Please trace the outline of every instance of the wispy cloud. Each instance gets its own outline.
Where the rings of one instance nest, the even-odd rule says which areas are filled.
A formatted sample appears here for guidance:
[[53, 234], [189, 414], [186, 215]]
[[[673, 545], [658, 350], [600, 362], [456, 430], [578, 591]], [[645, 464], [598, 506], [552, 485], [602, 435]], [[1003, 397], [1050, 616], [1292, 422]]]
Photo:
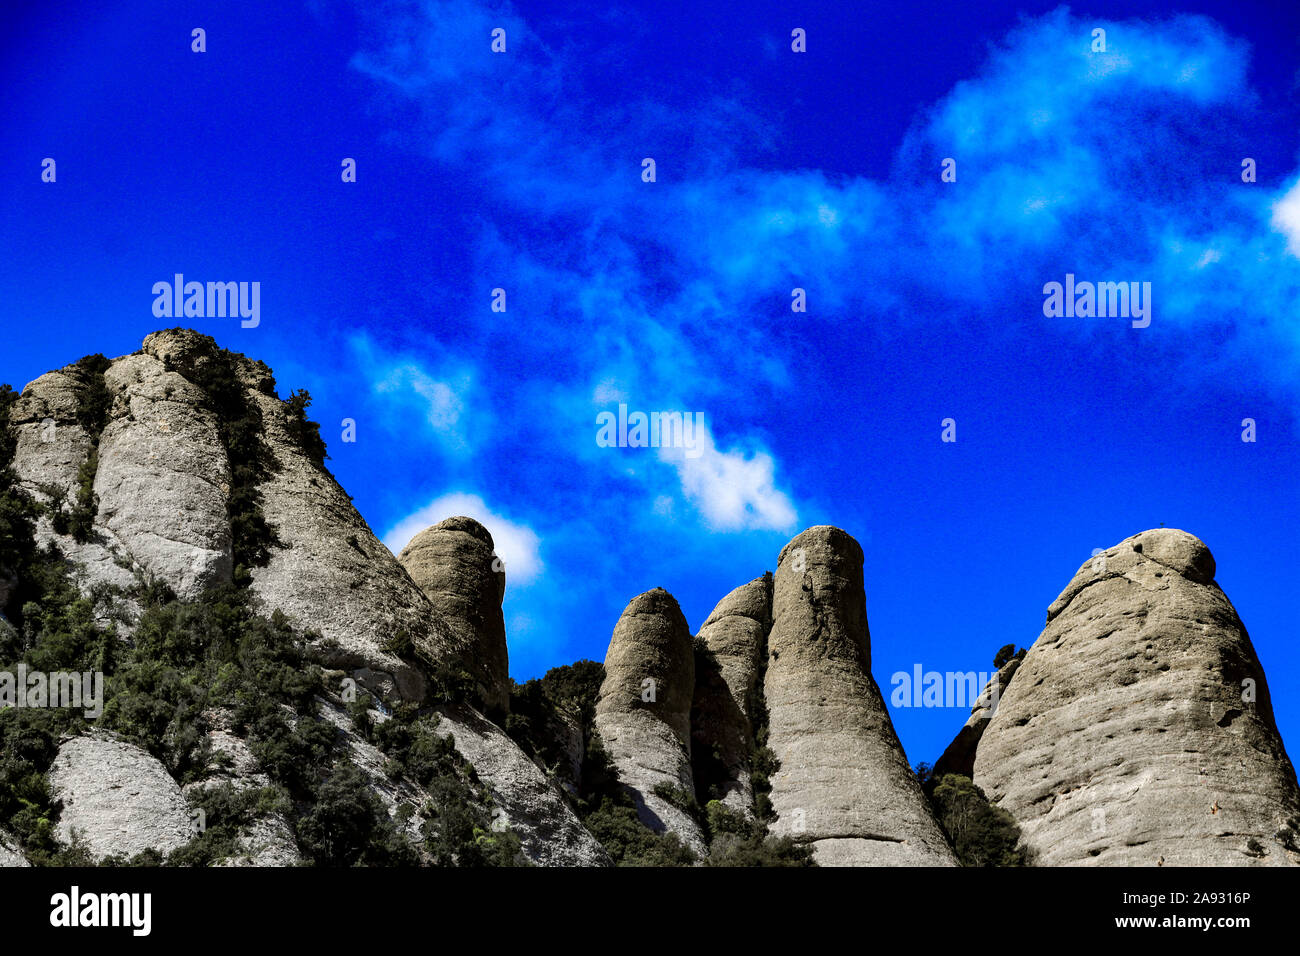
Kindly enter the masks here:
[[1273, 206], [1272, 225], [1286, 237], [1288, 248], [1292, 255], [1300, 259], [1300, 181], [1297, 181]]
[[475, 451], [488, 435], [491, 415], [477, 383], [477, 374], [473, 366], [462, 360], [446, 360], [436, 373], [427, 367], [428, 360], [406, 355], [388, 354], [363, 335], [352, 338], [352, 347], [373, 395], [380, 400], [380, 420], [392, 431], [411, 436], [410, 421], [421, 420], [428, 426], [428, 436], [436, 440], [447, 454], [462, 458]]
[[[769, 453], [759, 450], [748, 453], [738, 448], [719, 450], [707, 425], [700, 436], [699, 457], [693, 457], [676, 448], [659, 449], [659, 458], [675, 467], [684, 496], [697, 507], [711, 529], [721, 531], [770, 530], [790, 532], [794, 530], [799, 516], [788, 495], [775, 486], [775, 461]], [[661, 497], [656, 502], [656, 509], [670, 508]]]
[[[422, 122], [411, 144], [475, 177], [493, 201], [543, 216], [542, 225], [493, 219], [480, 260], [487, 271], [527, 285], [535, 302], [568, 321], [538, 335], [537, 348], [604, 356], [601, 369], [583, 368], [583, 380], [615, 373], [635, 390], [671, 385], [696, 403], [712, 394], [735, 394], [739, 374], [779, 386], [782, 342], [735, 317], [773, 309], [799, 284], [813, 304], [804, 320], [874, 324], [910, 321], [906, 305], [922, 295], [947, 304], [967, 322], [1041, 322], [1041, 284], [1059, 272], [1094, 270], [1154, 282], [1158, 322], [1183, 333], [1188, 375], [1204, 366], [1197, 330], [1215, 328], [1218, 347], [1243, 365], [1262, 350], [1294, 363], [1300, 270], [1282, 241], [1294, 233], [1297, 200], [1239, 180], [1239, 160], [1250, 152], [1250, 117], [1257, 101], [1247, 83], [1248, 50], [1211, 20], [1191, 15], [1156, 21], [1083, 21], [1063, 8], [1024, 24], [991, 48], [981, 71], [917, 117], [889, 179], [830, 177], [816, 170], [759, 171], [740, 164], [737, 143], [753, 141], [762, 119], [728, 96], [693, 105], [689, 116], [661, 103], [597, 104], [585, 94], [581, 59], [546, 47], [508, 5], [429, 2], [389, 27], [391, 39], [359, 53], [353, 64], [418, 107]], [[675, 125], [707, 131], [661, 162], [661, 183], [639, 181], [641, 147]], [[514, 40], [508, 58], [486, 55], [484, 39], [493, 25], [505, 25]], [[958, 162], [958, 183], [939, 183], [939, 161], [951, 155]], [[1107, 29], [1107, 52], [1090, 49], [1095, 25]], [[1073, 323], [1060, 332], [1090, 336], [1096, 329]]]

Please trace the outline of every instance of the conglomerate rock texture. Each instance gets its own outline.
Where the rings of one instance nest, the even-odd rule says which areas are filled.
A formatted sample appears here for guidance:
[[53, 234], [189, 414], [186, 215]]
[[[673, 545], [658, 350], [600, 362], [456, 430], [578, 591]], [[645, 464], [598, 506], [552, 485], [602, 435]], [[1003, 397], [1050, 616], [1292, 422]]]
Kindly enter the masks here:
[[[743, 815], [762, 805], [758, 754], [770, 775], [771, 833], [810, 844], [825, 865], [953, 865], [956, 861], [899, 743], [872, 672], [861, 549], [845, 531], [823, 525], [801, 532], [780, 552], [776, 568], [724, 596], [693, 638], [675, 598], [658, 587], [631, 600], [614, 628], [595, 705], [581, 695], [557, 702], [535, 723], [507, 723], [511, 690], [503, 609], [505, 577], [486, 527], [452, 516], [415, 536], [397, 559], [380, 543], [324, 464], [324, 451], [291, 401], [279, 399], [271, 369], [191, 330], [171, 329], [147, 336], [140, 351], [110, 361], [96, 356], [36, 378], [9, 410], [14, 475], [41, 508], [31, 544], [58, 549], [78, 586], [127, 643], [160, 583], [185, 600], [206, 600], [211, 588], [246, 587], [258, 612], [281, 612], [307, 637], [310, 659], [324, 668], [325, 683], [311, 703], [282, 708], [289, 724], [314, 716], [333, 728], [329, 752], [354, 763], [378, 805], [418, 850], [434, 794], [398, 769], [371, 732], [396, 716], [420, 715], [474, 768], [461, 771], [519, 838], [526, 858], [537, 865], [608, 865], [611, 857], [578, 816], [589, 746], [598, 737], [646, 826], [676, 835], [702, 857], [709, 852], [696, 808], [714, 798]], [[1245, 628], [1215, 580], [1215, 562], [1203, 542], [1181, 531], [1159, 529], [1137, 535], [1087, 561], [1049, 610], [1046, 628], [1027, 655], [999, 670], [997, 707], [988, 686], [936, 769], [968, 775], [1021, 826], [1023, 843], [1039, 865], [1281, 865], [1300, 861], [1300, 791], [1274, 721], [1268, 685]], [[99, 729], [64, 738], [47, 775], [53, 797], [64, 802], [56, 834], [65, 843], [78, 831], [96, 857], [177, 849], [194, 835], [187, 797], [206, 787], [266, 788], [272, 780], [237, 721], [219, 708], [203, 712], [204, 743], [222, 758], [183, 790], [159, 760], [125, 739]], [[302, 864], [291, 810], [280, 807], [244, 827], [222, 865]], [[0, 644], [11, 649], [26, 637], [15, 568], [0, 568]], [[249, 558], [249, 503], [255, 503], [270, 535], [259, 558]], [[16, 828], [0, 835], [0, 866], [26, 863]], [[468, 700], [441, 681], [463, 670], [476, 686]]]
[[63, 842], [71, 842], [76, 835], [97, 859], [116, 854], [128, 859], [150, 848], [164, 855], [186, 844], [196, 831], [181, 789], [160, 761], [142, 749], [111, 734], [97, 731], [73, 738], [61, 746], [48, 774], [51, 793], [63, 806], [56, 833]]
[[713, 770], [722, 803], [737, 812], [752, 814], [752, 799], [750, 755], [755, 743], [752, 709], [762, 707], [761, 671], [766, 662], [766, 641], [771, 626], [772, 580], [770, 573], [733, 590], [719, 602], [700, 629], [698, 637], [705, 645], [704, 653], [696, 653], [696, 686], [692, 717], [693, 750], [696, 768], [706, 764]]
[[1180, 529], [1155, 529], [1135, 535], [1087, 561], [1049, 609], [1047, 625], [1024, 659], [978, 743], [974, 781], [1021, 825], [1023, 840], [1039, 865], [1278, 865], [1300, 861], [1286, 846], [1288, 825], [1300, 812], [1295, 773], [1276, 729], [1267, 681], [1242, 622], [1215, 580], [1216, 563], [1205, 543]]

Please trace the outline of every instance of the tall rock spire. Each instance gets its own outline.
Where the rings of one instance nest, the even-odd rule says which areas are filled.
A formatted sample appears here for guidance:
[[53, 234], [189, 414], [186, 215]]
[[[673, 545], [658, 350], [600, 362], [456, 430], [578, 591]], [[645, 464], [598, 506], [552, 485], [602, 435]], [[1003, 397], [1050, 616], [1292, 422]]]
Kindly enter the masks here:
[[508, 655], [502, 605], [505, 589], [505, 572], [495, 553], [493, 539], [485, 526], [468, 517], [451, 517], [417, 534], [400, 553], [399, 560], [450, 630], [462, 663], [479, 684], [488, 713], [498, 715], [508, 711], [509, 701]]
[[767, 637], [771, 627], [772, 577], [769, 573], [731, 591], [716, 606], [698, 633], [706, 648], [697, 651], [695, 698], [692, 713], [693, 754], [695, 767], [708, 766], [710, 774], [696, 773], [697, 787], [715, 786], [724, 805], [739, 812], [751, 813], [752, 802], [750, 755], [754, 745], [754, 708], [762, 706], [759, 682], [765, 661]]
[[1087, 561], [1049, 609], [1047, 625], [1025, 658], [978, 743], [974, 766], [976, 784], [1021, 824], [1023, 839], [1041, 865], [1270, 865], [1300, 862], [1300, 855], [1286, 848], [1288, 824], [1300, 814], [1300, 790], [1274, 721], [1267, 683], [1243, 623], [1215, 580], [1215, 560], [1200, 539], [1177, 529], [1156, 529], [1137, 534]]
[[817, 862], [823, 865], [955, 865], [955, 858], [931, 812], [895, 733], [879, 690], [871, 675], [861, 549], [853, 538], [838, 528], [818, 525], [801, 533], [782, 549], [774, 581], [773, 624], [769, 638], [765, 688], [769, 722], [769, 746], [781, 764], [772, 778], [771, 802], [779, 817], [772, 832], [815, 843]]
[[657, 791], [669, 787], [683, 796], [696, 797], [691, 764], [691, 708], [695, 682], [693, 640], [684, 617], [674, 597], [658, 587], [632, 599], [616, 624], [604, 662], [605, 672], [596, 707], [595, 726], [625, 786], [635, 802], [640, 819], [657, 832], [672, 831], [697, 852], [705, 848], [702, 833], [690, 815]]

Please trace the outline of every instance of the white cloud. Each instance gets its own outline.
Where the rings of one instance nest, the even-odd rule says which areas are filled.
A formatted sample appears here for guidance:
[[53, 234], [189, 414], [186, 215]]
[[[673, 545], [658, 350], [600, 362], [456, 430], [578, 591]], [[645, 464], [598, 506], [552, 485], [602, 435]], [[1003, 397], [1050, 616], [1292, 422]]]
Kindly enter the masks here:
[[415, 535], [426, 528], [450, 517], [465, 516], [477, 520], [487, 528], [493, 539], [496, 553], [504, 563], [508, 587], [527, 585], [536, 579], [544, 568], [540, 555], [540, 538], [529, 526], [509, 520], [492, 511], [478, 495], [454, 492], [442, 496], [398, 522], [383, 537], [383, 542], [395, 556], [399, 554]]
[[1272, 222], [1274, 229], [1282, 233], [1287, 237], [1289, 249], [1293, 255], [1300, 257], [1300, 180], [1273, 206]]
[[450, 382], [437, 379], [415, 364], [404, 364], [392, 368], [374, 384], [376, 393], [392, 395], [414, 394], [424, 408], [426, 419], [434, 431], [450, 448], [460, 451], [468, 451], [471, 444], [466, 425], [466, 404], [463, 397], [472, 387], [471, 376], [463, 373]]
[[771, 454], [756, 450], [749, 458], [741, 449], [719, 450], [706, 425], [691, 458], [680, 449], [660, 448], [660, 458], [672, 464], [678, 472], [683, 493], [701, 512], [710, 528], [717, 531], [770, 530], [790, 531], [797, 523], [797, 513], [789, 497], [774, 485], [775, 462]]

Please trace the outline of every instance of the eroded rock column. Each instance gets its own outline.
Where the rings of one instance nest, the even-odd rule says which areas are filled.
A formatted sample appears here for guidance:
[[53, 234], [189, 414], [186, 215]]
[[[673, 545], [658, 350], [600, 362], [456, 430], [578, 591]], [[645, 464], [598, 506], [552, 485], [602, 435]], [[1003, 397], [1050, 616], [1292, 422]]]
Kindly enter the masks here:
[[862, 572], [863, 554], [855, 540], [839, 528], [820, 526], [803, 531], [782, 550], [774, 580], [773, 624], [769, 639], [765, 688], [769, 722], [769, 745], [781, 765], [772, 778], [772, 803], [779, 816], [771, 831], [813, 843], [819, 865], [953, 865], [956, 861], [932, 815], [893, 728], [879, 690], [870, 673], [870, 653]]

